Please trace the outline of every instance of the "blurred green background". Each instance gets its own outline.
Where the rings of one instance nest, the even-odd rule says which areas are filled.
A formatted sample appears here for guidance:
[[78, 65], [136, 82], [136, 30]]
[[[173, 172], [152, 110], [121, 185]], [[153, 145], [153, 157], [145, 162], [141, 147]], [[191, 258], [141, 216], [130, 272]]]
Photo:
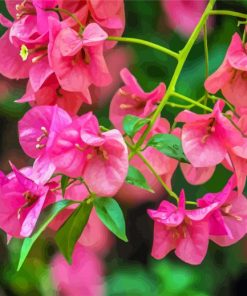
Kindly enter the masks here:
[[[117, 241], [111, 252], [105, 259], [105, 283], [107, 296], [144, 296], [195, 296], [218, 295], [230, 296], [247, 295], [246, 289], [247, 275], [247, 240], [243, 239], [240, 243], [228, 248], [221, 248], [210, 242], [208, 254], [203, 263], [197, 267], [190, 266], [180, 261], [172, 254], [162, 261], [151, 260], [150, 252], [152, 243], [152, 221], [146, 216], [146, 209], [156, 207], [158, 203], [148, 203], [134, 208], [126, 209], [127, 232], [129, 239], [128, 244]], [[56, 250], [54, 243], [48, 234], [39, 239], [21, 271], [17, 273], [15, 269], [21, 243], [15, 240], [6, 247], [6, 236], [1, 232], [0, 249], [0, 296], [5, 295], [56, 295], [50, 275], [50, 267], [49, 263]], [[125, 36], [142, 38], [165, 46], [177, 51], [183, 47], [187, 38], [172, 30], [167, 23], [167, 18], [160, 1], [136, 1], [125, 1], [126, 13], [126, 24]], [[17, 122], [29, 107], [13, 102], [24, 93], [26, 81], [11, 81], [1, 78], [0, 83], [0, 162], [2, 171], [9, 172], [8, 162], [9, 158], [19, 167], [30, 164], [30, 160], [26, 157], [19, 147], [17, 137]], [[175, 66], [174, 60], [149, 48], [122, 44], [118, 46], [127, 49], [131, 56], [127, 64], [145, 90], [150, 90], [163, 80], [168, 85]], [[198, 40], [191, 53], [180, 78], [178, 86], [178, 91], [193, 98], [198, 98], [203, 94], [204, 70], [204, 56], [202, 40]], [[210, 73], [218, 67], [222, 60], [234, 32], [243, 30], [242, 26], [237, 28], [237, 18], [217, 16], [214, 20], [214, 26], [209, 35], [209, 47]], [[180, 171], [176, 173], [173, 179], [174, 191], [178, 192], [184, 186], [190, 200], [200, 196], [203, 192], [220, 190], [229, 176], [227, 171], [219, 167], [211, 180], [203, 186], [197, 187], [191, 186], [185, 182]], [[217, 1], [216, 9], [229, 9], [247, 13], [247, 0], [237, 1]], [[117, 86], [110, 91], [105, 106], [95, 104], [94, 108], [102, 124], [109, 125], [108, 116], [108, 103]], [[172, 120], [177, 111], [168, 107], [164, 111], [164, 116]], [[6, 15], [4, 1], [0, 1], [0, 11]], [[1, 34], [5, 31], [1, 27]]]

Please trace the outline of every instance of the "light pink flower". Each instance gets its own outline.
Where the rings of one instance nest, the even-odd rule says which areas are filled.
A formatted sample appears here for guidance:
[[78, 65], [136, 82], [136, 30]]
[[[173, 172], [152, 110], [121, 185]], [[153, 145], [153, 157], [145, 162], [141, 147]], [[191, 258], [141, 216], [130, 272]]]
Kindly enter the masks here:
[[[214, 172], [216, 167], [215, 166], [209, 167], [195, 167], [192, 165], [188, 163], [182, 163], [181, 161], [180, 166], [181, 170], [183, 174], [183, 175], [187, 182], [193, 185], [199, 185], [204, 183], [208, 181], [212, 176]], [[183, 131], [179, 128], [175, 128], [172, 132], [172, 134], [176, 135], [177, 137], [181, 138], [181, 131]]]
[[[247, 173], [247, 138], [243, 136], [242, 142], [235, 146], [230, 149], [229, 148], [228, 154], [223, 164], [229, 170], [234, 172], [237, 179], [238, 194], [239, 193], [240, 195], [243, 191], [245, 186]], [[243, 115], [239, 120], [235, 120], [235, 123], [241, 131], [243, 135], [247, 135], [247, 116]]]
[[209, 217], [209, 226], [210, 239], [216, 243], [221, 246], [228, 246], [233, 244], [240, 240], [247, 232], [247, 202], [246, 198], [242, 195], [233, 190], [236, 184], [235, 177], [232, 177], [228, 182], [224, 189], [218, 193], [211, 193], [207, 194], [202, 198], [198, 200], [198, 204], [201, 208], [210, 206], [213, 204], [217, 204], [217, 208], [213, 210], [212, 214]]
[[50, 52], [50, 63], [62, 88], [71, 92], [83, 92], [87, 98], [88, 92], [88, 87], [92, 84], [98, 86], [106, 86], [112, 81], [103, 56], [103, 44], [107, 37], [107, 35], [97, 24], [93, 23], [87, 26], [80, 37], [79, 33], [68, 27], [61, 30], [55, 39], [53, 47]]
[[29, 110], [18, 123], [19, 134], [19, 138], [20, 144], [24, 151], [27, 155], [33, 158], [37, 158], [50, 150], [53, 144], [55, 136], [63, 130], [67, 126], [73, 121], [66, 111], [56, 106], [38, 106]]
[[125, 68], [120, 72], [122, 79], [125, 84], [122, 88], [120, 88], [114, 96], [111, 102], [110, 109], [110, 119], [114, 126], [120, 130], [122, 130], [122, 122], [125, 116], [129, 114], [134, 115], [140, 117], [145, 117], [155, 110], [158, 102], [162, 99], [165, 93], [166, 89], [165, 85], [161, 82], [158, 87], [151, 92], [147, 93], [141, 88], [136, 79], [129, 71], [129, 70]]
[[234, 105], [237, 109], [246, 108], [247, 106], [247, 85], [246, 81], [247, 77], [247, 63], [246, 44], [243, 46], [240, 36], [236, 33], [232, 36], [232, 40], [228, 49], [224, 60], [222, 64], [205, 82], [205, 87], [208, 92], [215, 93], [219, 90], [221, 90], [225, 98]]
[[186, 156], [190, 162], [195, 167], [211, 167], [216, 165], [223, 161], [226, 156], [227, 148], [242, 143], [242, 138], [239, 132], [222, 113], [224, 105], [223, 101], [218, 101], [215, 105], [212, 114], [196, 114], [187, 110], [181, 112], [176, 119], [177, 122], [186, 122], [182, 129], [182, 134], [181, 136], [183, 148]]
[[107, 132], [101, 133], [97, 119], [92, 113], [88, 113], [76, 119], [57, 136], [55, 140], [52, 158], [58, 171], [72, 177], [83, 177], [92, 191], [101, 196], [110, 196], [115, 194], [124, 182], [128, 168], [128, 154], [126, 145], [119, 131], [113, 130]]
[[13, 173], [6, 177], [1, 177], [0, 188], [0, 226], [9, 236], [18, 237], [25, 237], [30, 236], [35, 226], [41, 212], [43, 208], [56, 201], [56, 197], [50, 190], [50, 184], [45, 185], [44, 180], [40, 180], [35, 177], [36, 175], [33, 169], [27, 169], [22, 172], [16, 169], [14, 165], [12, 165]]
[[168, 22], [171, 28], [177, 31], [183, 35], [188, 36], [192, 33], [201, 17], [207, 5], [207, 1], [205, 0], [196, 1], [192, 0], [161, 0], [162, 5], [165, 12], [168, 18]]
[[178, 207], [167, 201], [162, 201], [158, 209], [159, 210], [148, 210], [148, 214], [154, 221], [154, 237], [152, 251], [152, 256], [157, 259], [162, 259], [171, 251], [175, 249], [175, 253], [179, 258], [187, 263], [195, 265], [200, 264], [204, 258], [206, 254], [208, 246], [208, 238], [209, 238], [207, 217], [210, 212], [215, 206], [213, 203], [210, 207], [204, 209], [186, 210], [185, 207], [185, 196], [183, 191], [181, 191]]
[[84, 295], [91, 296], [104, 296], [103, 264], [99, 257], [89, 249], [81, 246], [77, 245], [73, 254], [72, 260], [73, 260], [71, 265], [68, 264], [61, 254], [57, 254], [52, 261], [51, 266], [52, 275], [53, 281], [59, 295], [68, 296], [80, 296]]
[[[68, 2], [67, 0], [58, 0], [59, 7], [66, 9], [75, 14], [82, 23], [83, 25], [87, 25], [87, 22], [94, 22], [100, 25], [109, 35], [116, 36], [121, 36], [125, 27], [125, 23], [124, 0], [99, 0], [77, 1], [72, 1]], [[62, 14], [63, 18], [65, 18], [67, 24], [72, 27], [76, 25], [75, 21], [69, 17], [65, 14]], [[110, 44], [114, 44], [111, 42], [107, 42], [107, 48]]]
[[27, 86], [26, 92], [22, 98], [16, 101], [19, 103], [23, 103], [28, 102], [32, 106], [52, 105], [50, 106], [56, 105], [61, 108], [68, 112], [69, 114], [73, 115], [77, 114], [78, 110], [79, 110], [83, 103], [91, 104], [90, 95], [86, 98], [83, 93], [75, 92], [70, 92], [62, 89], [57, 80], [56, 76], [53, 74], [47, 79], [39, 89], [39, 90], [35, 92], [31, 85], [30, 81]]

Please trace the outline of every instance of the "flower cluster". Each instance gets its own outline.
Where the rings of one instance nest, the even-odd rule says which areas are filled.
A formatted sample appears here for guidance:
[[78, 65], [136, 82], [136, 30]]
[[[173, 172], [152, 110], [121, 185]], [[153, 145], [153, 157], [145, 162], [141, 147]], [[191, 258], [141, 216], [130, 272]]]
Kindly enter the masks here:
[[[225, 58], [219, 69], [206, 79], [203, 99], [196, 101], [176, 92], [176, 83], [187, 56], [212, 8], [211, 0], [186, 46], [180, 53], [137, 39], [133, 42], [159, 49], [179, 61], [169, 87], [162, 82], [152, 91], [146, 92], [126, 67], [120, 73], [124, 85], [117, 90], [111, 101], [109, 112], [109, 118], [114, 128], [110, 129], [100, 125], [98, 118], [91, 112], [83, 111], [83, 103], [92, 104], [91, 91], [93, 86], [102, 87], [109, 85], [112, 79], [105, 58], [106, 51], [116, 45], [116, 41], [134, 40], [120, 37], [125, 27], [124, 1], [92, 1], [37, 0], [11, 1], [5, 0], [13, 22], [0, 15], [0, 23], [8, 29], [0, 40], [0, 73], [11, 79], [28, 78], [26, 93], [16, 102], [20, 103], [29, 102], [32, 108], [18, 122], [19, 142], [25, 154], [34, 160], [32, 166], [18, 169], [10, 162], [12, 172], [6, 175], [0, 171], [0, 228], [6, 232], [9, 240], [13, 237], [26, 238], [31, 236], [34, 241], [47, 225], [56, 232], [55, 239], [62, 253], [68, 261], [81, 256], [93, 257], [92, 252], [103, 254], [110, 248], [111, 238], [102, 222], [118, 237], [127, 242], [123, 214], [115, 198], [132, 206], [151, 199], [159, 199], [164, 188], [176, 201], [177, 206], [163, 199], [157, 210], [148, 209], [148, 214], [154, 221], [154, 236], [152, 256], [160, 260], [174, 249], [177, 256], [189, 264], [200, 264], [206, 255], [209, 239], [221, 246], [228, 246], [240, 240], [247, 233], [247, 201], [243, 194], [247, 173], [247, 101], [246, 92], [247, 62], [246, 45], [235, 32]], [[196, 201], [186, 201], [184, 190], [177, 196], [172, 189], [172, 177], [179, 166], [187, 182], [193, 185], [203, 184], [211, 178], [215, 171], [216, 166], [221, 164], [230, 171], [231, 177], [221, 192], [206, 194]], [[169, 107], [175, 107], [186, 109], [177, 114], [172, 125], [160, 114], [164, 107]], [[190, 106], [167, 102], [173, 97], [189, 102]], [[40, 214], [51, 208], [53, 213], [48, 212], [45, 222], [39, 226]], [[197, 105], [208, 113], [198, 114], [189, 110]], [[71, 269], [83, 268], [79, 260]], [[224, 98], [213, 96], [221, 89]], [[54, 277], [59, 278], [60, 271], [54, 268]], [[59, 256], [55, 265], [64, 264]], [[98, 266], [97, 257], [91, 260]], [[24, 244], [33, 244], [28, 240], [24, 240]], [[62, 283], [65, 292], [68, 284]], [[185, 208], [189, 204], [195, 208]], [[210, 104], [209, 99], [217, 102]]]

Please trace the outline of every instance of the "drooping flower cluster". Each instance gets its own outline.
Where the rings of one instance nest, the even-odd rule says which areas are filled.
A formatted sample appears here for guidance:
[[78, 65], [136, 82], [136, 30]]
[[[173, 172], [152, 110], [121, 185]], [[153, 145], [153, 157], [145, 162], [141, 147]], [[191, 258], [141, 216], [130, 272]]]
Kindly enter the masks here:
[[[71, 6], [68, 1], [58, 0], [36, 0], [23, 1], [6, 1], [7, 9], [15, 21], [10, 21], [1, 14], [0, 23], [8, 29], [0, 39], [0, 57], [2, 61], [0, 68], [0, 73], [11, 79], [29, 78], [26, 93], [18, 102], [28, 102], [32, 105], [58, 105], [74, 115], [84, 103], [91, 104], [90, 85], [105, 86], [112, 81], [104, 57], [104, 50], [115, 44], [107, 40], [108, 34], [121, 35], [124, 29], [125, 23], [123, 1], [114, 2], [114, 5], [110, 5], [109, 1], [75, 1]], [[111, 8], [107, 9], [108, 3]]]
[[[47, 225], [58, 234], [67, 235], [69, 229], [71, 233], [69, 247], [62, 242], [56, 233], [57, 243], [66, 259], [76, 258], [70, 268], [59, 256], [54, 259], [53, 272], [62, 293], [67, 294], [71, 281], [86, 291], [84, 283], [70, 277], [69, 271], [83, 270], [83, 262], [77, 257], [91, 258], [90, 270], [97, 267], [99, 274], [90, 278], [97, 289], [101, 290], [101, 265], [98, 261], [101, 255], [106, 254], [112, 244], [112, 239], [102, 222], [117, 236], [126, 242], [125, 225], [120, 207], [112, 197], [130, 205], [136, 205], [145, 201], [161, 198], [163, 189], [178, 201], [178, 207], [164, 199], [157, 210], [147, 210], [154, 223], [153, 257], [161, 259], [173, 250], [180, 259], [191, 264], [200, 264], [206, 255], [209, 239], [221, 246], [228, 246], [240, 240], [247, 233], [247, 201], [243, 194], [247, 173], [247, 100], [245, 91], [247, 64], [246, 46], [236, 32], [221, 67], [205, 81], [205, 99], [212, 98], [216, 100], [212, 110], [207, 104], [195, 103], [211, 113], [197, 114], [189, 110], [184, 110], [177, 115], [172, 125], [161, 114], [162, 108], [172, 95], [184, 98], [161, 82], [153, 91], [146, 92], [126, 67], [120, 73], [124, 85], [117, 90], [111, 101], [109, 116], [114, 129], [108, 129], [101, 125], [93, 112], [84, 112], [82, 103], [92, 103], [91, 92], [93, 86], [103, 87], [112, 83], [104, 53], [115, 45], [124, 29], [125, 23], [123, 1], [92, 1], [36, 0], [6, 1], [7, 8], [14, 20], [10, 21], [0, 14], [0, 23], [8, 29], [0, 40], [0, 73], [11, 79], [28, 78], [26, 93], [19, 99], [19, 103], [29, 102], [32, 107], [18, 122], [19, 142], [26, 155], [33, 159], [33, 166], [18, 169], [11, 163], [12, 172], [6, 175], [0, 171], [0, 228], [5, 231], [9, 239], [30, 237], [35, 233], [42, 212], [52, 205], [61, 206], [62, 211], [54, 210], [56, 214]], [[233, 175], [221, 192], [206, 194], [196, 201], [186, 201], [183, 189], [178, 198], [172, 190], [172, 177], [179, 166], [187, 182], [193, 185], [203, 184], [211, 178], [220, 163]], [[224, 98], [211, 96], [221, 89]], [[193, 204], [195, 209], [185, 208], [188, 203]], [[61, 280], [61, 273], [66, 275], [66, 280]], [[95, 293], [87, 290], [87, 296]], [[172, 53], [179, 59], [180, 54]]]

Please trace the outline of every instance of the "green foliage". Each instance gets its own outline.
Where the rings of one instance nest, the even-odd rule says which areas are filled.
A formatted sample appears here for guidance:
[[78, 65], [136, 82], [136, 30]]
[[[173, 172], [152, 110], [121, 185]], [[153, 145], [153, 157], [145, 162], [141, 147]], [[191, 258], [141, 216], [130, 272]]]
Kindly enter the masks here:
[[147, 146], [147, 147], [151, 146], [155, 148], [164, 154], [170, 157], [178, 160], [182, 162], [188, 162], [182, 148], [181, 140], [177, 137], [171, 134], [156, 134], [148, 141]]
[[105, 197], [99, 197], [101, 198], [96, 198], [94, 201], [94, 205], [98, 216], [107, 228], [117, 236], [117, 237], [126, 242], [128, 241], [126, 234], [126, 229], [124, 216], [120, 207], [116, 200], [113, 199], [108, 197], [104, 198]]
[[154, 192], [150, 186], [148, 185], [147, 181], [141, 172], [136, 168], [130, 165], [128, 169], [128, 173], [126, 178], [126, 182], [137, 187], [139, 187], [153, 193]]
[[128, 136], [132, 137], [145, 125], [149, 122], [149, 119], [147, 118], [140, 118], [132, 115], [128, 115], [124, 117], [123, 124], [123, 128], [125, 132]]
[[92, 208], [92, 203], [87, 200], [85, 200], [85, 201], [81, 203], [64, 223], [57, 232], [55, 236], [55, 239], [58, 246], [61, 252], [64, 256], [67, 261], [71, 264], [72, 262], [72, 256], [75, 245], [82, 233], [88, 221]]
[[21, 270], [20, 269], [23, 264], [33, 245], [37, 239], [46, 228], [57, 215], [65, 208], [74, 203], [68, 200], [62, 200], [46, 208], [41, 215], [37, 226], [31, 237], [24, 239], [20, 254], [19, 262], [18, 265], [17, 270]]

